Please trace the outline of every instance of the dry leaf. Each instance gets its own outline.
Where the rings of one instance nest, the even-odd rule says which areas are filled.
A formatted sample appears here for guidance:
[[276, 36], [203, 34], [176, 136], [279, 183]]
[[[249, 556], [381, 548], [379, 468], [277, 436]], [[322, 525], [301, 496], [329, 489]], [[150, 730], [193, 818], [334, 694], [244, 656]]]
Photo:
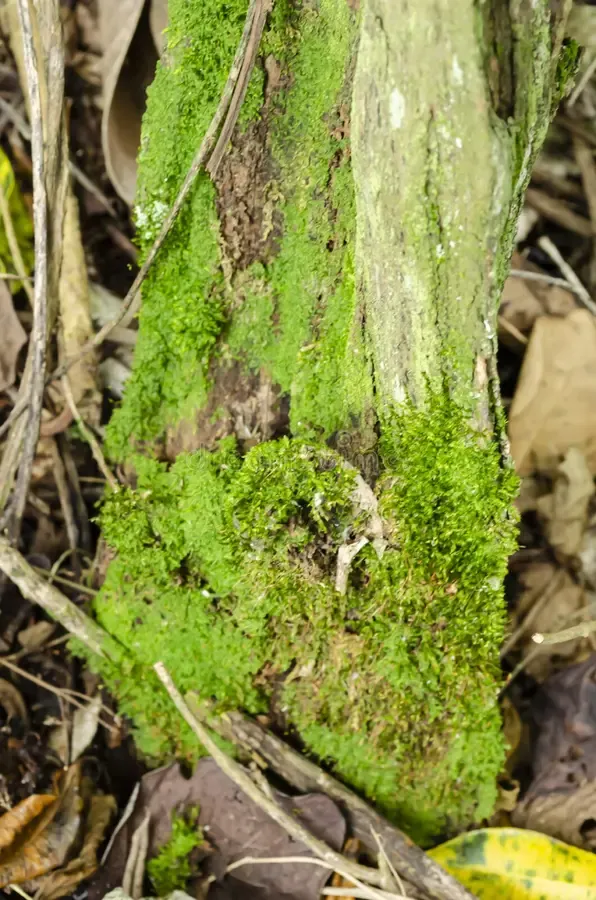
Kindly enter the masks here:
[[17, 637], [17, 639], [22, 648], [31, 651], [39, 648], [45, 644], [54, 633], [56, 629], [56, 624], [45, 620], [41, 620], [26, 628], [20, 631]]
[[47, 740], [47, 746], [66, 767], [69, 763], [70, 757], [70, 751], [69, 728], [66, 720], [62, 720], [50, 730]]
[[[150, 816], [150, 837], [149, 856], [153, 856], [170, 837], [172, 814], [198, 805], [200, 810], [199, 821], [213, 849], [206, 862], [206, 867], [220, 878], [230, 862], [246, 855], [246, 848], [250, 847], [250, 856], [300, 856], [307, 858], [310, 854], [305, 846], [291, 838], [244, 794], [233, 781], [223, 774], [212, 759], [204, 758], [199, 761], [191, 778], [186, 780], [177, 764], [144, 775], [133, 813], [117, 835], [107, 859], [89, 889], [89, 900], [103, 900], [107, 892], [121, 884], [132, 836], [149, 812]], [[248, 865], [239, 869], [222, 881], [222, 888], [236, 888], [234, 896], [254, 897], [251, 886], [260, 885], [260, 900], [286, 899], [317, 900], [329, 873], [304, 863], [273, 866]], [[340, 850], [345, 836], [345, 820], [336, 805], [323, 794], [311, 794], [290, 798], [274, 790], [276, 801], [288, 811], [297, 812], [306, 827], [335, 849]]]
[[46, 873], [63, 864], [68, 852], [76, 840], [80, 827], [80, 770], [76, 765], [65, 772], [60, 782], [60, 795], [50, 803], [39, 817], [39, 821], [33, 820], [28, 829], [13, 834], [13, 840], [8, 848], [6, 844], [0, 859], [0, 887], [4, 887], [11, 882], [22, 883]]
[[532, 763], [533, 779], [524, 798], [513, 814], [514, 824], [536, 829], [587, 849], [596, 849], [596, 835], [593, 828], [596, 797], [596, 657], [593, 653], [588, 660], [581, 664], [570, 666], [548, 679], [533, 699], [530, 712], [536, 735], [532, 745], [533, 756]]
[[142, 15], [146, 0], [101, 0], [99, 7], [100, 34], [103, 48], [103, 86], [104, 106], [102, 122], [102, 141], [108, 174], [116, 190], [129, 205], [133, 203], [136, 189], [137, 155], [140, 143], [141, 121], [145, 105], [145, 91], [153, 77], [157, 60], [157, 53], [150, 29]]
[[75, 762], [85, 751], [93, 740], [97, 731], [102, 703], [101, 702], [101, 697], [98, 695], [93, 698], [82, 708], [78, 708], [74, 711], [71, 744], [71, 762]]
[[68, 862], [65, 866], [58, 870], [36, 879], [36, 884], [27, 886], [33, 888], [37, 900], [54, 900], [72, 893], [79, 883], [93, 875], [98, 866], [97, 852], [116, 808], [116, 803], [114, 797], [107, 795], [98, 795], [91, 798], [84, 828], [83, 846], [75, 859]]
[[[69, 187], [65, 206], [63, 241], [63, 257], [59, 285], [60, 323], [60, 347], [62, 355], [69, 357], [77, 355], [81, 348], [94, 335], [91, 318], [88, 279], [80, 231], [78, 205], [73, 192]], [[69, 380], [76, 405], [84, 420], [93, 425], [99, 425], [101, 406], [101, 394], [96, 383], [97, 354], [88, 353], [70, 368]]]
[[7, 849], [28, 829], [33, 828], [36, 822], [38, 823], [43, 812], [56, 801], [56, 795], [32, 795], [19, 803], [11, 810], [0, 817], [0, 865]]
[[5, 281], [0, 281], [0, 333], [2, 337], [0, 343], [0, 391], [3, 391], [14, 384], [16, 377], [16, 370], [17, 362], [20, 351], [27, 341], [27, 335], [14, 309], [12, 296]]
[[591, 473], [596, 473], [596, 342], [596, 326], [593, 316], [586, 310], [577, 309], [565, 318], [543, 316], [537, 319], [528, 344], [516, 393], [510, 410], [509, 427], [511, 450], [518, 473], [524, 476], [536, 471], [553, 473], [571, 446], [583, 452]]
[[512, 275], [507, 278], [504, 286], [501, 300], [500, 315], [520, 332], [525, 333], [530, 331], [536, 319], [545, 313], [543, 306], [533, 291], [530, 282], [519, 277]]
[[583, 455], [577, 448], [571, 446], [564, 460], [558, 467], [553, 486], [553, 492], [538, 499], [536, 507], [540, 516], [545, 523], [545, 534], [553, 549], [565, 557], [575, 556], [579, 550], [587, 523], [588, 507], [594, 492], [594, 480]]
[[28, 723], [28, 715], [26, 706], [20, 691], [10, 682], [4, 679], [0, 679], [0, 705], [5, 711], [8, 720], [16, 717], [21, 719], [25, 724]]

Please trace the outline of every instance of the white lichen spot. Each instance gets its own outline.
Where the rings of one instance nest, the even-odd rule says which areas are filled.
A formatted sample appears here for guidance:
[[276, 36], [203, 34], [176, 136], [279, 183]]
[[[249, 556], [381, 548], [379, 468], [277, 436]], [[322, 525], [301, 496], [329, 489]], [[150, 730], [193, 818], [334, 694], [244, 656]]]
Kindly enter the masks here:
[[444, 256], [444, 249], [442, 244], [438, 242], [435, 249], [436, 255], [438, 259], [442, 259]]
[[449, 246], [452, 250], [453, 249], [456, 247], [456, 243], [454, 240], [450, 240], [449, 242]]
[[394, 88], [391, 93], [390, 100], [390, 118], [392, 129], [398, 129], [402, 126], [405, 114], [405, 98], [397, 88]]
[[397, 403], [400, 404], [404, 403], [406, 399], [406, 395], [405, 390], [398, 376], [395, 376], [394, 381], [394, 398]]
[[452, 73], [453, 81], [458, 85], [463, 85], [463, 72], [459, 63], [457, 56], [454, 55], [452, 61]]
[[462, 149], [463, 145], [462, 139], [460, 137], [456, 137], [455, 140], [455, 144], [457, 148], [458, 149]]

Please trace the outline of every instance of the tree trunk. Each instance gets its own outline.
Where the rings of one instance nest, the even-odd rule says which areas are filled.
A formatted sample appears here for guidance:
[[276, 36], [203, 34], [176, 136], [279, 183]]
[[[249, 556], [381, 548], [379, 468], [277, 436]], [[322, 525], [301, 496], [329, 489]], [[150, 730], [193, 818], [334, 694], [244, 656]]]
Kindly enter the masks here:
[[[138, 726], [140, 743], [149, 753], [162, 754], [166, 737], [177, 750], [195, 751], [191, 740], [167, 711], [145, 668], [162, 658], [177, 683], [225, 706], [263, 714], [422, 841], [490, 814], [503, 753], [498, 710], [498, 652], [504, 621], [502, 582], [516, 527], [510, 509], [516, 483], [506, 459], [495, 369], [496, 311], [525, 184], [577, 51], [561, 41], [568, 3], [514, 2], [368, 0], [360, 10], [346, 0], [276, 0], [238, 124], [218, 172], [201, 177], [145, 285], [134, 374], [108, 434], [111, 453], [135, 470], [136, 489], [108, 498], [101, 517], [104, 534], [117, 553], [95, 607], [100, 621], [126, 649], [123, 666], [97, 663]], [[143, 253], [148, 251], [215, 109], [242, 29], [246, 0], [171, 0], [168, 48], [151, 90], [143, 130], [137, 215]]]

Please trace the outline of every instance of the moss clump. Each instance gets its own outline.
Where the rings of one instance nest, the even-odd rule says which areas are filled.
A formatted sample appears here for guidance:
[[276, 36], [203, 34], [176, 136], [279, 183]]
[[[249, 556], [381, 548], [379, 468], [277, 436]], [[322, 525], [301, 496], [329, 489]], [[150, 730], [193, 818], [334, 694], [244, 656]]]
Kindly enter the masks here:
[[[228, 442], [213, 454], [199, 452], [181, 457], [170, 467], [138, 457], [138, 488], [107, 498], [101, 521], [107, 541], [119, 551], [94, 608], [102, 625], [127, 648], [134, 665], [148, 668], [161, 658], [183, 690], [193, 690], [223, 707], [240, 707], [254, 713], [273, 705], [313, 752], [421, 839], [488, 813], [494, 798], [494, 779], [504, 757], [497, 706], [498, 662], [496, 655], [503, 629], [502, 580], [515, 529], [507, 511], [515, 489], [515, 475], [501, 468], [497, 449], [470, 428], [468, 414], [440, 397], [424, 412], [404, 411], [387, 425], [382, 445], [385, 469], [377, 489], [388, 544], [380, 559], [370, 543], [354, 559], [345, 596], [334, 590], [338, 548], [368, 532], [368, 514], [354, 506], [355, 471], [330, 449], [290, 438], [255, 446], [242, 461]], [[102, 661], [100, 667], [136, 724], [140, 746], [158, 756], [172, 749], [196, 755], [196, 742], [164, 715], [163, 693], [151, 681], [124, 677]]]
[[164, 897], [176, 890], [183, 890], [192, 874], [189, 854], [203, 843], [203, 836], [200, 828], [195, 824], [199, 811], [195, 809], [189, 811], [189, 816], [174, 816], [172, 822], [172, 830], [170, 838], [155, 857], [148, 862], [147, 871], [158, 897]]

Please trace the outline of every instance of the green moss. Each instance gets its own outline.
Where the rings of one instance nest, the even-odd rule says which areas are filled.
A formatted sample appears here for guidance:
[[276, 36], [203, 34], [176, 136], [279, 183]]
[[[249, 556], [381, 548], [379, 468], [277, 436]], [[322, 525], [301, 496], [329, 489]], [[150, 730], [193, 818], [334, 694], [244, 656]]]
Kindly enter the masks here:
[[[215, 191], [209, 177], [201, 173], [143, 287], [143, 303], [133, 373], [127, 387], [124, 405], [112, 418], [107, 443], [114, 456], [123, 457], [130, 451], [129, 439], [143, 440], [158, 436], [167, 425], [202, 405], [206, 396], [208, 362], [224, 320], [224, 282], [220, 266]], [[246, 16], [247, 0], [193, 2], [173, 0], [169, 5], [168, 49], [149, 90], [140, 155], [136, 216], [142, 260], [145, 256], [177, 194], [216, 109], [236, 50]], [[253, 92], [259, 88], [250, 89], [248, 99], [253, 110], [258, 105]]]
[[176, 890], [183, 890], [192, 873], [189, 854], [203, 843], [203, 837], [200, 829], [196, 824], [198, 810], [189, 810], [189, 817], [179, 816], [173, 816], [171, 838], [160, 849], [158, 854], [147, 863], [147, 871], [158, 897], [164, 897]]
[[[406, 410], [385, 423], [382, 452], [385, 469], [377, 488], [388, 544], [380, 559], [370, 543], [354, 559], [345, 596], [334, 590], [338, 548], [367, 532], [368, 516], [352, 504], [356, 473], [332, 450], [293, 438], [261, 444], [240, 461], [229, 441], [216, 453], [183, 455], [170, 467], [139, 457], [137, 490], [108, 497], [101, 517], [106, 540], [120, 552], [94, 605], [100, 623], [126, 647], [133, 667], [148, 668], [161, 658], [183, 691], [192, 690], [224, 707], [241, 707], [253, 713], [266, 709], [273, 698], [309, 749], [420, 839], [489, 813], [494, 797], [494, 780], [504, 757], [497, 706], [498, 660], [495, 654], [503, 633], [502, 581], [514, 531], [508, 508], [516, 486], [513, 472], [501, 469], [497, 448], [469, 427], [469, 413], [438, 397], [424, 414]], [[180, 752], [196, 754], [196, 741], [165, 712], [163, 694], [153, 682], [124, 674], [100, 661], [100, 668], [135, 721], [141, 748], [162, 756], [174, 742]]]
[[[358, 22], [345, 0], [321, 0], [301, 7], [285, 2], [276, 3], [262, 46], [262, 57], [276, 56], [286, 88], [276, 93], [267, 111], [267, 145], [274, 180], [269, 188], [282, 223], [278, 251], [266, 267], [259, 263], [224, 282], [213, 186], [205, 174], [200, 177], [143, 289], [143, 306], [133, 374], [127, 387], [124, 402], [109, 426], [108, 448], [119, 459], [132, 452], [131, 437], [137, 442], [158, 437], [167, 426], [195, 413], [206, 401], [209, 388], [206, 370], [213, 355], [230, 353], [254, 370], [263, 367], [290, 397], [293, 433], [305, 436], [330, 435], [371, 406], [372, 382], [364, 345], [354, 274], [354, 196], [349, 154], [350, 63]], [[168, 50], [149, 92], [139, 164], [139, 184], [136, 215], [141, 237], [141, 257], [146, 253], [174, 199], [217, 104], [242, 27], [246, 2], [236, 0], [231, 5], [211, 0], [208, 5], [175, 1], [171, 4]], [[251, 80], [240, 123], [241, 133], [262, 114], [264, 74], [259, 62]]]

